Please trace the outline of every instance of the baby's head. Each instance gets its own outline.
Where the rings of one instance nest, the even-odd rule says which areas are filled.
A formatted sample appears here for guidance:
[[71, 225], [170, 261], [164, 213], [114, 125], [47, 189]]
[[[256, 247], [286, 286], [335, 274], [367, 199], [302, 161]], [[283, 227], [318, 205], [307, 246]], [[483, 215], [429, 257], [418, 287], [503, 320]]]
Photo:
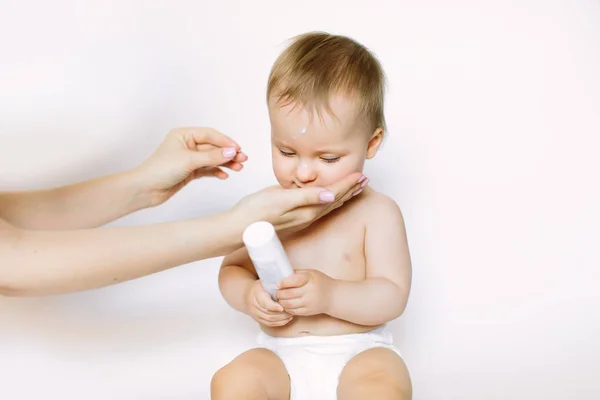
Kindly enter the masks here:
[[322, 33], [309, 33], [298, 36], [274, 63], [268, 80], [267, 99], [271, 125], [273, 170], [279, 183], [284, 188], [311, 186], [326, 186], [353, 172], [362, 172], [365, 160], [375, 156], [381, 144], [385, 130], [384, 101], [385, 77], [379, 62], [365, 47], [349, 38]]

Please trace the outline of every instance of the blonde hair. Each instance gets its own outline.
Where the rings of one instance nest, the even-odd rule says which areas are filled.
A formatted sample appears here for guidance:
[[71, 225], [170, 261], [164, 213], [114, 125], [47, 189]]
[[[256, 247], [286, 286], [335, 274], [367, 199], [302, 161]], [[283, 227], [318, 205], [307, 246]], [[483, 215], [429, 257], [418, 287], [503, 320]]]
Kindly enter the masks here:
[[292, 42], [275, 61], [269, 76], [267, 88], [267, 102], [273, 95], [279, 103], [298, 103], [303, 106], [315, 107], [317, 111], [323, 107], [330, 112], [328, 97], [335, 93], [346, 95], [357, 100], [359, 109], [371, 129], [381, 128], [385, 129], [384, 105], [385, 77], [383, 70], [378, 60], [366, 47], [347, 37], [320, 32], [310, 32], [292, 38]]

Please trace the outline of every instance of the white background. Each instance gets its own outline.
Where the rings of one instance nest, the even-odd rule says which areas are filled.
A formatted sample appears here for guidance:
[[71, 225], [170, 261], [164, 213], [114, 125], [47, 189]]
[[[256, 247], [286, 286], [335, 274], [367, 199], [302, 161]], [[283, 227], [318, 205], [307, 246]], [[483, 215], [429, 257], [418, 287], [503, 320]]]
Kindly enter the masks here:
[[[210, 125], [237, 139], [250, 157], [245, 170], [225, 183], [208, 180], [194, 184], [164, 206], [129, 216], [113, 225], [139, 224], [199, 216], [227, 208], [245, 194], [273, 182], [269, 159], [269, 128], [264, 95], [268, 70], [289, 37], [312, 29], [351, 35], [377, 53], [388, 75], [387, 117], [390, 133], [381, 153], [366, 168], [373, 187], [395, 198], [404, 212], [414, 267], [413, 291], [405, 315], [390, 324], [412, 374], [415, 400], [599, 399], [600, 315], [599, 273], [600, 205], [599, 175], [600, 95], [600, 4], [597, 0], [443, 1], [185, 1], [2, 1], [0, 8], [0, 189], [23, 189], [69, 183], [133, 167], [149, 155], [173, 126]], [[47, 299], [0, 299], [0, 399], [206, 399], [213, 371], [252, 345], [257, 328], [251, 319], [231, 310], [221, 298], [215, 281], [220, 259], [212, 259], [104, 289]]]

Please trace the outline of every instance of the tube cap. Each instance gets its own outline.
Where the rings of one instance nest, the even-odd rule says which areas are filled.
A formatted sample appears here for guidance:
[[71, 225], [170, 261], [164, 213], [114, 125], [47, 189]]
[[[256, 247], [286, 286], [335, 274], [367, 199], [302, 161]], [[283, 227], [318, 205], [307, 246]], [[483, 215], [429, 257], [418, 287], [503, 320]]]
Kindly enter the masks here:
[[271, 259], [276, 257], [277, 252], [281, 251], [281, 244], [277, 236], [273, 225], [265, 221], [259, 221], [248, 226], [244, 231], [242, 239], [248, 251], [249, 255], [252, 259]]

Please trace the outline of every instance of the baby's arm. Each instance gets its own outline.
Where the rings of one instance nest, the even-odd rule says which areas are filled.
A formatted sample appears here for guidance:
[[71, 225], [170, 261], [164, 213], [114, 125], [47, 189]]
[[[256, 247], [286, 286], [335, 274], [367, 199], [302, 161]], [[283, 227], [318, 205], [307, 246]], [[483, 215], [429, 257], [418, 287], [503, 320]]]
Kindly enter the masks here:
[[373, 326], [382, 324], [397, 318], [403, 313], [407, 303], [410, 290], [412, 270], [404, 223], [401, 211], [393, 200], [383, 195], [379, 195], [368, 205], [369, 211], [365, 242], [366, 272], [366, 279], [362, 281], [333, 280], [330, 296], [331, 302], [326, 313], [334, 317], [362, 325]]
[[246, 302], [247, 294], [255, 282], [258, 278], [245, 248], [242, 248], [226, 256], [223, 260], [219, 273], [218, 281], [220, 290], [226, 302], [233, 308], [246, 314], [250, 314]]

